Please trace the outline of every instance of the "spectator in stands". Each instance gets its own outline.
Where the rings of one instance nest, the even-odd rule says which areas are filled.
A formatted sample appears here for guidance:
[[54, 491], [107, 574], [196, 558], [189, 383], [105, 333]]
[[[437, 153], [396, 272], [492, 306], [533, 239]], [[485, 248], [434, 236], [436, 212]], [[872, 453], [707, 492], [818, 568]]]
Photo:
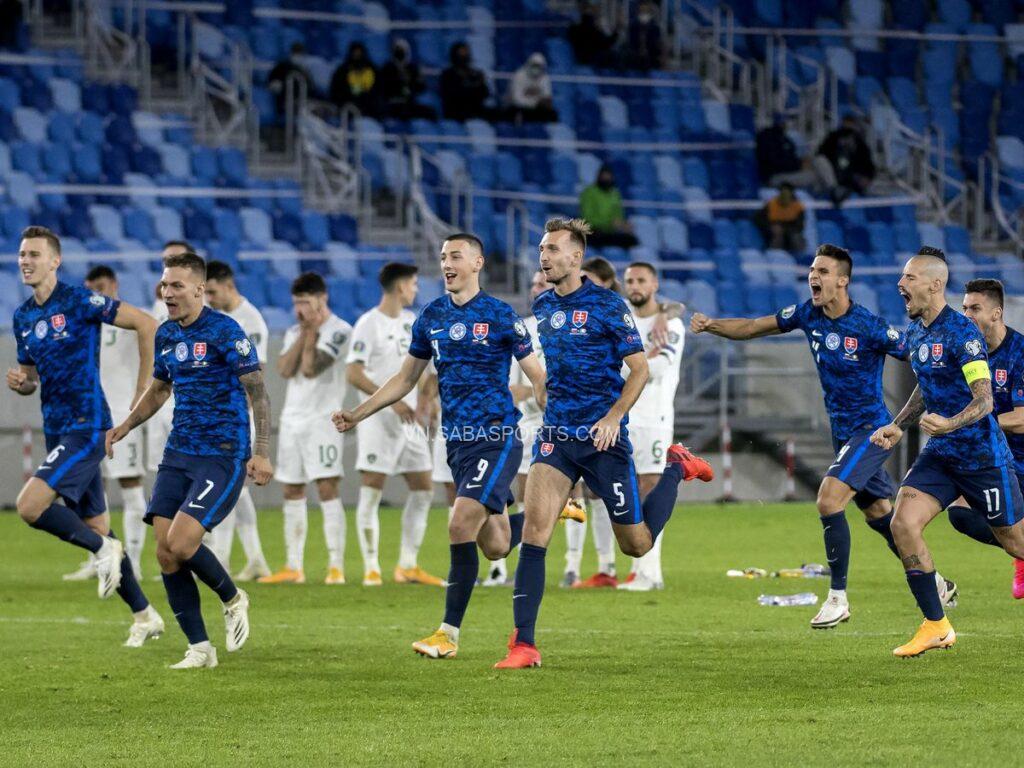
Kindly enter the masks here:
[[637, 245], [638, 241], [624, 215], [621, 194], [616, 185], [613, 170], [607, 165], [601, 165], [595, 183], [585, 188], [581, 194], [579, 204], [581, 216], [586, 219], [593, 229], [593, 233], [588, 237], [588, 243], [595, 247], [614, 246], [628, 249]]
[[805, 242], [803, 234], [805, 213], [803, 204], [796, 198], [792, 184], [784, 183], [779, 188], [779, 194], [768, 201], [754, 218], [770, 248], [785, 250], [795, 254], [805, 253]]
[[287, 83], [290, 77], [296, 81], [296, 86], [300, 82], [304, 83], [308, 93], [312, 91], [314, 86], [309, 71], [302, 65], [302, 59], [305, 54], [305, 46], [300, 42], [296, 42], [291, 45], [289, 57], [276, 63], [268, 75], [268, 90], [275, 95], [278, 112], [283, 115], [286, 106]]
[[615, 43], [616, 36], [606, 31], [598, 18], [598, 10], [592, 2], [582, 4], [579, 20], [569, 27], [567, 35], [574, 52], [576, 62], [582, 65], [591, 66], [608, 66], [610, 58], [610, 54]]
[[411, 61], [411, 49], [409, 43], [404, 39], [399, 38], [394, 41], [391, 51], [391, 59], [381, 67], [377, 83], [378, 92], [382, 109], [385, 116], [400, 119], [436, 119], [435, 110], [429, 106], [417, 103], [416, 98], [427, 89], [418, 65]]
[[376, 92], [377, 72], [368, 55], [366, 47], [361, 42], [354, 42], [350, 45], [345, 59], [334, 72], [330, 85], [330, 101], [340, 108], [352, 103], [364, 116], [374, 116], [378, 114], [377, 91]]
[[850, 114], [843, 118], [841, 126], [827, 135], [818, 150], [818, 154], [829, 161], [834, 179], [829, 183], [833, 199], [837, 204], [854, 192], [861, 194], [865, 193], [875, 175], [875, 169], [870, 150], [859, 127], [857, 120]]
[[477, 118], [490, 119], [494, 117], [493, 110], [485, 104], [491, 94], [483, 72], [472, 65], [472, 58], [469, 46], [464, 42], [457, 42], [450, 47], [450, 65], [441, 73], [440, 88], [443, 116], [448, 119], [462, 121]]
[[756, 157], [760, 176], [762, 183], [770, 186], [775, 175], [798, 172], [801, 168], [801, 161], [794, 143], [787, 133], [783, 114], [777, 114], [772, 124], [758, 132], [756, 138]]
[[509, 116], [516, 122], [554, 122], [558, 120], [558, 115], [552, 103], [552, 88], [545, 57], [539, 52], [531, 55], [523, 66], [517, 69], [512, 79], [508, 93]]
[[0, 0], [0, 48], [17, 48], [20, 43], [19, 39], [23, 17], [23, 6], [21, 0]]
[[662, 63], [662, 30], [659, 22], [657, 6], [650, 2], [642, 2], [638, 7], [636, 15], [629, 26], [626, 47], [621, 58], [626, 67], [641, 70], [658, 69]]

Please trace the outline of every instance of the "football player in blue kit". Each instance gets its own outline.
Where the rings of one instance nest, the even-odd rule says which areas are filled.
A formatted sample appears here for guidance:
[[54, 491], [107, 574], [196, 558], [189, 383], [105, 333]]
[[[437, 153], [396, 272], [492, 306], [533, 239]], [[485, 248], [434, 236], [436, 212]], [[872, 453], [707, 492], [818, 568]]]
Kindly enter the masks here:
[[[202, 619], [199, 593], [193, 574], [215, 592], [223, 603], [227, 651], [239, 651], [249, 636], [248, 595], [237, 587], [212, 550], [202, 543], [204, 534], [214, 529], [234, 507], [248, 475], [258, 485], [265, 485], [273, 474], [269, 458], [270, 407], [256, 350], [235, 319], [203, 306], [206, 264], [198, 255], [188, 252], [163, 258], [164, 269], [160, 285], [169, 318], [157, 329], [152, 384], [124, 421], [109, 431], [106, 442], [109, 454], [113, 445], [156, 413], [173, 392], [175, 399], [171, 432], [157, 474], [145, 520], [155, 528], [158, 558], [169, 603], [189, 644], [184, 659], [171, 668], [182, 669], [217, 667], [217, 652], [210, 642]], [[250, 403], [255, 437], [250, 447]]]
[[510, 366], [513, 355], [532, 384], [538, 403], [544, 403], [544, 371], [535, 354], [528, 331], [512, 307], [480, 289], [480, 273], [484, 264], [482, 242], [470, 233], [456, 233], [445, 239], [440, 254], [446, 294], [426, 306], [412, 327], [412, 341], [401, 369], [355, 410], [336, 412], [332, 418], [339, 432], [349, 431], [362, 420], [400, 400], [414, 388], [432, 359], [436, 369], [441, 405], [441, 435], [446, 439], [447, 459], [457, 491], [449, 526], [451, 564], [447, 581], [444, 619], [437, 631], [412, 645], [416, 652], [430, 658], [453, 658], [457, 654], [460, 629], [479, 571], [477, 545], [490, 560], [503, 559], [521, 538], [523, 514], [505, 515], [506, 507], [514, 501], [511, 488], [519, 467], [523, 448], [518, 431], [519, 412], [514, 406], [509, 385]]
[[892, 423], [878, 429], [870, 438], [874, 444], [890, 451], [899, 441], [906, 427], [916, 422], [930, 438], [902, 482], [891, 527], [904, 565], [909, 587], [925, 618], [911, 641], [892, 650], [897, 657], [913, 657], [935, 648], [949, 648], [956, 642], [956, 634], [944, 612], [937, 587], [932, 557], [922, 535], [925, 527], [950, 504], [961, 496], [972, 509], [982, 511], [997, 540], [1012, 557], [1024, 557], [1024, 501], [1014, 473], [1012, 457], [1006, 440], [993, 414], [992, 381], [984, 335], [976, 324], [947, 305], [945, 297], [948, 270], [943, 251], [926, 246], [906, 263], [898, 286], [912, 321], [907, 330], [907, 344], [918, 387]]
[[[852, 300], [848, 289], [852, 278], [852, 260], [847, 250], [831, 244], [819, 245], [807, 277], [811, 298], [802, 304], [786, 307], [776, 314], [753, 319], [712, 319], [696, 312], [690, 321], [694, 333], [708, 332], [731, 340], [747, 340], [801, 329], [807, 337], [818, 371], [830, 424], [836, 457], [819, 486], [817, 506], [823, 528], [826, 558], [831, 570], [830, 592], [810, 625], [817, 629], [831, 628], [849, 619], [850, 613], [846, 589], [850, 556], [850, 533], [844, 510], [852, 500], [863, 512], [869, 526], [883, 537], [892, 552], [898, 555], [890, 527], [893, 515], [892, 499], [896, 488], [884, 465], [891, 452], [868, 441], [873, 431], [891, 420], [883, 396], [883, 369], [886, 356], [905, 361], [907, 352], [904, 334]], [[956, 597], [956, 586], [937, 575], [938, 587], [945, 603], [951, 603]]]
[[[714, 476], [709, 466], [677, 444], [667, 450], [667, 467], [655, 488], [641, 501], [627, 428], [628, 414], [649, 378], [646, 354], [632, 315], [621, 296], [591, 282], [580, 274], [590, 226], [583, 220], [549, 219], [540, 246], [540, 266], [552, 288], [539, 295], [532, 306], [547, 367], [547, 398], [543, 426], [536, 436], [533, 457], [526, 483], [523, 539], [512, 596], [515, 628], [508, 644], [508, 654], [494, 668], [515, 669], [540, 666], [541, 658], [535, 642], [535, 626], [544, 591], [546, 551], [554, 528], [574, 485], [582, 478], [593, 493], [604, 499], [622, 552], [638, 558], [649, 551], [673, 512], [680, 480]], [[625, 380], [621, 372], [623, 364], [630, 370]]]
[[101, 475], [104, 434], [111, 425], [110, 411], [100, 383], [100, 340], [102, 323], [136, 331], [142, 372], [136, 385], [136, 399], [145, 388], [153, 358], [153, 337], [157, 324], [142, 310], [117, 300], [58, 281], [57, 271], [62, 261], [60, 239], [46, 227], [32, 226], [24, 229], [17, 259], [21, 278], [34, 294], [15, 311], [13, 322], [19, 367], [7, 372], [7, 386], [20, 395], [31, 395], [39, 387], [47, 457], [20, 491], [15, 505], [24, 522], [94, 554], [99, 596], [107, 599], [115, 590], [135, 616], [126, 647], [141, 647], [147, 638], [159, 636], [165, 627], [162, 620], [143, 594], [121, 542], [110, 531]]
[[[977, 324], [985, 338], [993, 384], [993, 411], [1009, 445], [1018, 482], [1024, 491], [1024, 335], [1007, 326], [1004, 320], [1004, 290], [1001, 282], [994, 279], [976, 279], [966, 283], [963, 304], [963, 314]], [[985, 513], [965, 505], [962, 498], [948, 509], [949, 520], [957, 530], [983, 543], [1002, 548], [988, 524]], [[1012, 592], [1015, 599], [1024, 599], [1024, 560], [1015, 559]]]

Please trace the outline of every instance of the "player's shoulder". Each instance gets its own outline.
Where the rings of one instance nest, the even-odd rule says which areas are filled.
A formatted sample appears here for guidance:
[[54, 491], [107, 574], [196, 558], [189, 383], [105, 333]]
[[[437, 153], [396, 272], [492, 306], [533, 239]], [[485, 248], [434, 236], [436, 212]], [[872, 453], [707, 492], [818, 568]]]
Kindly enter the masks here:
[[507, 302], [489, 294], [485, 294], [481, 296], [481, 302], [484, 308], [495, 317], [507, 319], [514, 323], [520, 319], [514, 308]]
[[240, 334], [245, 335], [241, 324], [234, 318], [227, 314], [210, 309], [207, 319], [208, 326], [220, 335], [227, 336]]
[[979, 328], [971, 319], [949, 307], [947, 307], [943, 321], [946, 330], [956, 336], [971, 337], [979, 337], [982, 335]]
[[419, 317], [438, 317], [444, 315], [449, 305], [449, 301], [447, 293], [430, 301], [420, 310]]
[[788, 305], [777, 312], [777, 316], [781, 317], [784, 321], [796, 317], [802, 319], [807, 319], [815, 317], [815, 309], [812, 300], [808, 299], [803, 302]]
[[[351, 333], [352, 327], [348, 322], [336, 314], [332, 312], [324, 324], [324, 328], [331, 333], [336, 333], [340, 332], [346, 334]], [[298, 324], [292, 326], [297, 333], [300, 329]]]

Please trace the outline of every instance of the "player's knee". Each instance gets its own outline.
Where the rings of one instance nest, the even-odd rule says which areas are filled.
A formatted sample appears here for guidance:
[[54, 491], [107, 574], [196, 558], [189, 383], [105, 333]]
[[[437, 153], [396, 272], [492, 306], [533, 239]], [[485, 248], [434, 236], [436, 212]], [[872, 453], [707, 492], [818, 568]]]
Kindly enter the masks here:
[[649, 552], [652, 547], [652, 543], [643, 541], [632, 540], [624, 542], [620, 542], [620, 547], [624, 554], [636, 558], [641, 557]]
[[319, 499], [322, 501], [331, 501], [339, 497], [339, 478], [328, 478], [319, 480], [316, 482]]
[[166, 544], [167, 549], [176, 562], [183, 562], [189, 560], [195, 553], [197, 548], [195, 543], [182, 538], [169, 538]]
[[898, 541], [905, 541], [913, 538], [918, 535], [920, 531], [920, 527], [916, 522], [904, 516], [896, 515], [890, 523], [890, 529], [894, 538]]
[[948, 509], [948, 518], [951, 525], [954, 529], [963, 534], [967, 534], [969, 529], [969, 519], [971, 516], [971, 510], [961, 506], [953, 506]]
[[452, 543], [457, 543], [475, 540], [477, 532], [468, 520], [456, 513], [448, 523], [449, 539]]
[[38, 501], [29, 497], [25, 493], [21, 493], [16, 501], [16, 506], [17, 512], [23, 521], [29, 524], [33, 523], [37, 520], [44, 510], [41, 506]]
[[177, 569], [179, 562], [170, 549], [166, 542], [158, 542], [156, 549], [156, 556], [162, 571], [166, 573], [170, 573]]
[[510, 551], [510, 541], [498, 542], [491, 540], [479, 543], [481, 551], [486, 559], [493, 561], [506, 557]]

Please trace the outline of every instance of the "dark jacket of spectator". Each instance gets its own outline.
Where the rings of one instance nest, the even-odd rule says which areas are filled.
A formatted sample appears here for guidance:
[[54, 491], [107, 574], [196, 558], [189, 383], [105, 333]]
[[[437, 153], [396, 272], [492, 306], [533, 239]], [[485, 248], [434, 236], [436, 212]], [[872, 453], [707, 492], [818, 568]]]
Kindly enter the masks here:
[[349, 47], [346, 58], [334, 72], [330, 86], [329, 100], [340, 108], [352, 103], [363, 115], [373, 116], [378, 113], [377, 90], [376, 92], [377, 74], [376, 68], [370, 60], [365, 46], [359, 42], [353, 42]]
[[573, 49], [575, 57], [577, 63], [588, 66], [602, 66], [608, 63], [609, 54], [615, 42], [615, 35], [607, 33], [599, 24], [596, 8], [589, 3], [582, 9], [579, 20], [568, 28], [568, 39]]
[[756, 156], [760, 177], [763, 184], [769, 184], [771, 178], [777, 174], [798, 172], [801, 168], [801, 162], [795, 145], [786, 132], [784, 123], [778, 119], [774, 124], [759, 131], [756, 137]]
[[287, 90], [287, 81], [291, 78], [304, 82], [308, 93], [313, 90], [313, 83], [309, 72], [301, 63], [301, 58], [305, 53], [304, 46], [300, 43], [294, 43], [291, 48], [289, 57], [276, 63], [268, 75], [268, 88], [275, 97], [279, 114], [284, 112]]
[[628, 47], [623, 58], [627, 66], [643, 70], [658, 68], [661, 64], [662, 50], [662, 31], [657, 16], [657, 9], [650, 3], [644, 3], [639, 6], [637, 14], [629, 28], [628, 41]]
[[870, 150], [854, 119], [847, 117], [840, 127], [828, 134], [818, 149], [818, 153], [828, 159], [833, 168], [838, 186], [861, 193], [865, 191], [875, 176], [876, 171]]
[[17, 48], [21, 41], [20, 36], [22, 28], [23, 14], [23, 4], [18, 0], [0, 0], [0, 48]]
[[411, 61], [411, 48], [405, 39], [398, 39], [393, 43], [391, 59], [381, 67], [377, 81], [377, 87], [381, 108], [388, 116], [400, 119], [411, 119], [415, 118], [432, 119], [436, 117], [433, 109], [428, 106], [417, 103], [417, 97], [426, 90], [426, 85], [418, 65]]
[[443, 70], [440, 81], [440, 90], [443, 114], [445, 118], [460, 121], [476, 118], [488, 118], [492, 113], [485, 103], [491, 94], [483, 72], [479, 69], [472, 66], [472, 59], [469, 47], [465, 42], [454, 43], [450, 50], [450, 66]]

